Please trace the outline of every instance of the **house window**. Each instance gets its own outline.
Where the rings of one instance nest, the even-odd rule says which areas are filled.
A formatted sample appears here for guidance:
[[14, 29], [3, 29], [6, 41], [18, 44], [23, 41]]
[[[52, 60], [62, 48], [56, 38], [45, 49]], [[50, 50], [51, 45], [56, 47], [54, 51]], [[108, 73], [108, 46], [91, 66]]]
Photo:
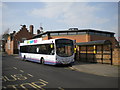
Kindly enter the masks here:
[[58, 34], [60, 35], [67, 35], [67, 32], [62, 32], [60, 33]]
[[107, 36], [106, 33], [101, 33], [102, 36]]
[[88, 32], [78, 32], [78, 34], [86, 34]]
[[114, 37], [114, 34], [110, 34], [110, 37]]
[[92, 32], [89, 32], [90, 35], [94, 35], [96, 33]]
[[8, 42], [8, 49], [10, 49], [10, 40], [6, 41]]
[[95, 35], [100, 35], [101, 37], [101, 33], [97, 32], [95, 32]]
[[76, 32], [68, 32], [68, 35], [76, 35], [78, 33]]
[[106, 34], [108, 38], [109, 36], [110, 38], [110, 34]]
[[51, 36], [57, 36], [59, 34], [57, 33], [50, 33]]

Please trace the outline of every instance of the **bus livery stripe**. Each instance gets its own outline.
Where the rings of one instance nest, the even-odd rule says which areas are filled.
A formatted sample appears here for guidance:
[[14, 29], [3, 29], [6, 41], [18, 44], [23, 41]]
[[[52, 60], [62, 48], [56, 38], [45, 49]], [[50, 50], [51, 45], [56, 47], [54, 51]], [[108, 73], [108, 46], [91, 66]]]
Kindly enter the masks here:
[[[40, 62], [40, 60], [38, 59], [30, 58], [26, 58], [27, 60], [35, 62]], [[45, 61], [45, 64], [54, 64], [52, 65], [57, 64], [59, 63], [57, 62], [49, 61]], [[22, 58], [23, 58], [23, 57], [22, 56]]]

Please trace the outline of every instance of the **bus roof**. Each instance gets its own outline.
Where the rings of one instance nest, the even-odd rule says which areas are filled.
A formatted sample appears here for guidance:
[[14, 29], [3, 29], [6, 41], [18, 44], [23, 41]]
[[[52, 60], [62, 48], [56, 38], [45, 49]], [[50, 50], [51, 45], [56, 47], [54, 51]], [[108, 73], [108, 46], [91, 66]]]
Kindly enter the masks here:
[[25, 40], [24, 43], [20, 43], [20, 46], [29, 45], [44, 44], [51, 43], [55, 43], [55, 40], [60, 39], [67, 39], [65, 38], [59, 38], [46, 40], [42, 40], [42, 38], [37, 38], [35, 39]]

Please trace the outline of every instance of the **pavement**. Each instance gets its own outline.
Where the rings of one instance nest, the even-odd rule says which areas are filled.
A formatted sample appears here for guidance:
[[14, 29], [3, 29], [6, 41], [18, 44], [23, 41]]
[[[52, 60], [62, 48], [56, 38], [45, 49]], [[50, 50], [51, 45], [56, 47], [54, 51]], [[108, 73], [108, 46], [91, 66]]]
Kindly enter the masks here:
[[94, 74], [97, 75], [109, 77], [120, 77], [119, 75], [120, 67], [120, 66], [118, 66], [107, 64], [93, 63], [89, 63], [77, 61], [72, 65], [74, 66], [70, 67], [71, 69], [86, 73]]

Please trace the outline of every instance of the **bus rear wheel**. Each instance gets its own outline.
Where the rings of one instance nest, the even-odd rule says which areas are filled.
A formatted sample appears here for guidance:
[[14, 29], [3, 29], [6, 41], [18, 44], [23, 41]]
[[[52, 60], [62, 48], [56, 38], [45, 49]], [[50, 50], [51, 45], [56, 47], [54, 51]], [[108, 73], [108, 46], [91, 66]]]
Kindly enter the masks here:
[[26, 56], [24, 56], [22, 60], [25, 61], [26, 61]]
[[44, 58], [41, 58], [41, 59], [40, 63], [43, 64], [44, 64]]

